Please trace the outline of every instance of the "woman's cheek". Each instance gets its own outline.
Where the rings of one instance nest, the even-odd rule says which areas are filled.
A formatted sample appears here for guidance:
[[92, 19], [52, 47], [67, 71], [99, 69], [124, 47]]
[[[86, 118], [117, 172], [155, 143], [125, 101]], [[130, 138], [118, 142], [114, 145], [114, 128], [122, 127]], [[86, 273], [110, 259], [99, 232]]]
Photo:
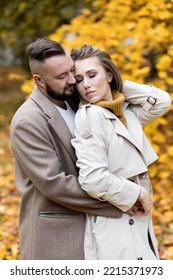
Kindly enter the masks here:
[[77, 91], [81, 94], [83, 94], [82, 86], [78, 86], [80, 85], [76, 86]]

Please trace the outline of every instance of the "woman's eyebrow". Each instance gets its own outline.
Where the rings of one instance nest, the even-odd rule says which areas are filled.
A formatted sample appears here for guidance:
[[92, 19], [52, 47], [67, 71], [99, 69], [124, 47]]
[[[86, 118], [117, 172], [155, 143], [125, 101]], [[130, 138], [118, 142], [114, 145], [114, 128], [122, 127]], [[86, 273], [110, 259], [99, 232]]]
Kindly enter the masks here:
[[[96, 71], [96, 69], [95, 69], [91, 69], [85, 72], [88, 74], [89, 72]], [[80, 76], [82, 76], [82, 74], [76, 74], [75, 77]]]
[[88, 73], [92, 71], [96, 71], [96, 69], [91, 69], [86, 72], [87, 73]]

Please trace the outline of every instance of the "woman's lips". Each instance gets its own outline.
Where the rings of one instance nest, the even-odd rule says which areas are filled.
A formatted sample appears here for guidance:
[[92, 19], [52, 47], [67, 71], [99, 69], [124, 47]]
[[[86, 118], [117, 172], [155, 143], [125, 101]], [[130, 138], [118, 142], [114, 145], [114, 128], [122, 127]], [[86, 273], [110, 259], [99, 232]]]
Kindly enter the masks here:
[[95, 93], [95, 91], [88, 91], [88, 93], [87, 91], [85, 95], [88, 96], [89, 96]]

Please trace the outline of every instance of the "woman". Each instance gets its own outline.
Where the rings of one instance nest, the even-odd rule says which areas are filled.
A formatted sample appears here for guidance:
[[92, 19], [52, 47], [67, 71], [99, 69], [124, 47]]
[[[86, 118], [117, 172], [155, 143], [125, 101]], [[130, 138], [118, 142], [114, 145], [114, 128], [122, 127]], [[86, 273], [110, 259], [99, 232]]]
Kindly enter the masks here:
[[79, 169], [79, 181], [83, 189], [91, 196], [98, 199], [107, 201], [121, 210], [121, 217], [115, 219], [88, 215], [86, 223], [85, 242], [85, 259], [117, 259], [121, 260], [128, 259], [159, 259], [151, 218], [152, 196], [152, 190], [148, 174], [148, 166], [156, 160], [157, 156], [148, 141], [143, 132], [141, 127], [153, 121], [166, 112], [171, 102], [169, 94], [162, 90], [150, 86], [137, 84], [126, 80], [123, 85], [119, 71], [113, 63], [109, 55], [97, 48], [89, 45], [86, 45], [77, 50], [72, 50], [72, 57], [75, 62], [75, 69], [76, 89], [80, 96], [83, 104], [79, 109], [76, 115], [75, 121], [76, 125], [75, 137], [72, 141], [77, 157], [77, 165]]

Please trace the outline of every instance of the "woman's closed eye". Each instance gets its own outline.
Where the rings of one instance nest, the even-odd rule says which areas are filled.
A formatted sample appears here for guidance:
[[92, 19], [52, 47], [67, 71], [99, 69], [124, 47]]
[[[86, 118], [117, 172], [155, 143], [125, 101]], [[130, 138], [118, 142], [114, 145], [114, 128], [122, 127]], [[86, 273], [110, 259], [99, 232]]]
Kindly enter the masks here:
[[[78, 84], [83, 81], [84, 78], [82, 77], [77, 77], [76, 75], [75, 80], [76, 78], [76, 83]], [[88, 76], [89, 79], [91, 79], [95, 77], [96, 75], [96, 73], [89, 73]]]
[[94, 78], [96, 75], [95, 71], [94, 73], [90, 73], [89, 76], [89, 78]]

